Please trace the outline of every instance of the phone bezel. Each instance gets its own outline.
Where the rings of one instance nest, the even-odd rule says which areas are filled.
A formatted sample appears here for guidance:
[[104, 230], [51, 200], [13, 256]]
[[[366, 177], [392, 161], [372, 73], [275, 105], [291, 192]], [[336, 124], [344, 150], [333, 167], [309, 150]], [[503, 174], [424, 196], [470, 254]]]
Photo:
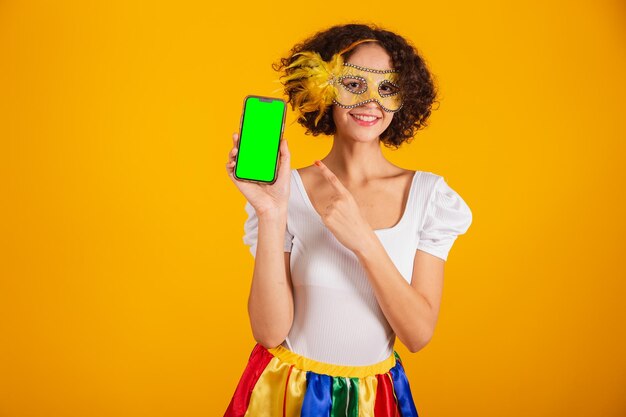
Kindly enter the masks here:
[[[236, 155], [235, 164], [233, 171], [233, 177], [240, 181], [265, 184], [274, 184], [277, 179], [277, 175], [279, 163], [279, 153], [280, 143], [283, 137], [286, 115], [286, 110], [287, 106], [285, 101], [283, 98], [255, 95], [247, 95], [243, 101], [243, 106], [239, 126], [239, 138], [237, 144], [238, 151]], [[240, 177], [236, 175], [240, 147], [242, 142], [242, 136], [241, 134], [245, 117], [246, 107], [249, 98], [256, 98], [263, 100], [281, 101], [283, 104], [283, 111], [280, 134], [278, 143], [278, 147], [276, 150], [276, 159], [273, 180], [269, 181], [258, 180]]]

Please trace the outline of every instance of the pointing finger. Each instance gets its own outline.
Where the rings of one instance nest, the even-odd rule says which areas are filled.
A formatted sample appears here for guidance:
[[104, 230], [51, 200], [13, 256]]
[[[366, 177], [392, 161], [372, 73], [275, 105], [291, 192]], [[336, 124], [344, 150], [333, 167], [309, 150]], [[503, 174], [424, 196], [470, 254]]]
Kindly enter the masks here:
[[347, 190], [336, 176], [323, 162], [316, 160], [315, 165], [320, 169], [322, 173], [335, 189], [338, 192], [342, 194], [346, 192]]

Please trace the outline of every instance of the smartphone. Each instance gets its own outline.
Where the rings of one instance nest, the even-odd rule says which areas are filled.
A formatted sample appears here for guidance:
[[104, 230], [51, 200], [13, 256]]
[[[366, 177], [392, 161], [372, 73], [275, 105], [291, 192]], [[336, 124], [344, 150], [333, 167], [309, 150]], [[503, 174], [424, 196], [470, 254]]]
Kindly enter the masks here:
[[286, 109], [285, 101], [278, 98], [249, 95], [245, 97], [240, 123], [238, 149], [233, 176], [237, 179], [243, 181], [273, 184], [277, 179], [279, 148], [284, 128]]

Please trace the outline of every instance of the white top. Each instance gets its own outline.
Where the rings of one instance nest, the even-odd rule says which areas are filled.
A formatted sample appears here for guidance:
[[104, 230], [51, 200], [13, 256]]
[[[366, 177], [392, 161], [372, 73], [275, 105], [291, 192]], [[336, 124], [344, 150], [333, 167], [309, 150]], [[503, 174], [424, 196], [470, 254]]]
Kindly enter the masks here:
[[[291, 252], [290, 263], [294, 294], [294, 321], [289, 333], [282, 345], [292, 351], [317, 361], [351, 366], [370, 365], [384, 360], [393, 353], [395, 334], [379, 306], [364, 269], [353, 252], [339, 242], [325, 225], [310, 200], [297, 169], [292, 169], [287, 225], [285, 236], [284, 251]], [[407, 282], [411, 282], [415, 251], [422, 250], [445, 260], [457, 236], [466, 232], [472, 221], [472, 213], [462, 198], [448, 186], [443, 177], [429, 172], [416, 171], [412, 181], [408, 200], [400, 221], [393, 227], [374, 230], [396, 267]], [[252, 206], [248, 201], [244, 207], [249, 216], [244, 225], [244, 243], [249, 246], [251, 254], [256, 256], [258, 219]]]

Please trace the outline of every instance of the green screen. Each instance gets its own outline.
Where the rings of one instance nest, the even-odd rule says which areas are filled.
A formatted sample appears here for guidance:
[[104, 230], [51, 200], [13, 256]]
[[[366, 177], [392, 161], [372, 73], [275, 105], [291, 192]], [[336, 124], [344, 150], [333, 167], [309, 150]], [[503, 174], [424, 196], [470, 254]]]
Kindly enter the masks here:
[[285, 103], [280, 99], [263, 99], [256, 97], [249, 97], [246, 101], [241, 129], [238, 156], [235, 174], [241, 178], [270, 182], [274, 181]]

